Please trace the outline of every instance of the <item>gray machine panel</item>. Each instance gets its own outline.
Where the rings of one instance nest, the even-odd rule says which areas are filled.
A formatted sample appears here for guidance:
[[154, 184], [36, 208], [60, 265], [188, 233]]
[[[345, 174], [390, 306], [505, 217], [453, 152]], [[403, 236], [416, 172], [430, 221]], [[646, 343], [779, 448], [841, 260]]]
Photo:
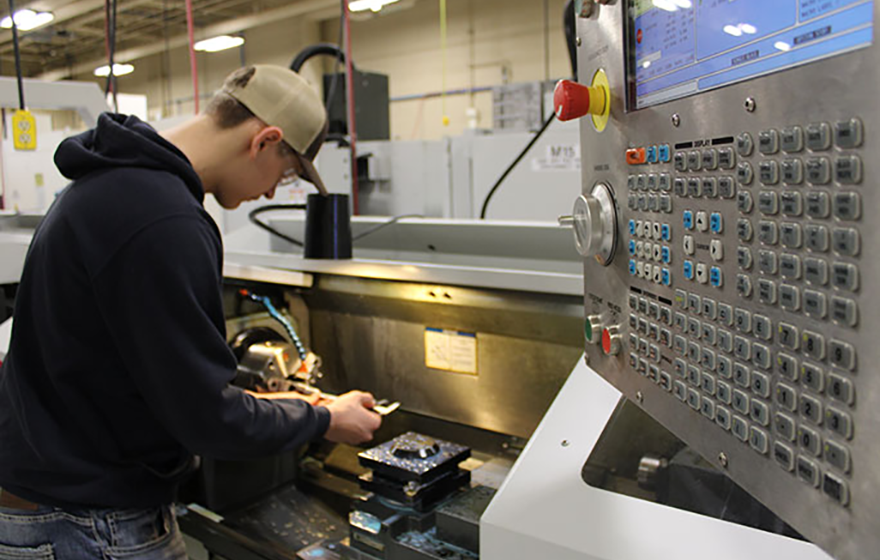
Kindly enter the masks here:
[[[592, 15], [578, 19], [580, 77], [585, 84], [602, 68], [611, 84], [611, 118], [606, 130], [598, 133], [588, 117], [580, 122], [584, 195], [600, 182], [610, 186], [617, 203], [617, 253], [607, 267], [585, 259], [585, 311], [600, 327], [619, 327], [620, 343], [618, 354], [609, 356], [600, 344], [586, 344], [590, 366], [812, 541], [839, 559], [865, 558], [880, 548], [877, 520], [880, 516], [880, 378], [873, 371], [880, 360], [878, 299], [870, 295], [880, 282], [875, 241], [880, 239], [880, 226], [870, 218], [880, 202], [872, 173], [880, 120], [875, 98], [880, 79], [878, 44], [639, 110], [627, 111], [626, 47], [627, 0], [593, 4]], [[671, 212], [643, 210], [638, 197], [661, 194], [648, 188], [650, 174], [670, 174]], [[668, 144], [672, 153], [669, 163], [628, 165], [626, 149]], [[674, 152], [697, 152], [701, 165], [705, 148], [710, 170], [676, 170]], [[862, 126], [859, 145], [834, 134], [836, 124], [854, 120]], [[816, 122], [829, 125], [830, 143], [826, 149], [817, 135], [808, 148], [807, 128]], [[773, 130], [778, 134], [779, 149], [766, 155], [760, 148], [761, 132]], [[747, 132], [755, 143], [750, 155], [741, 155], [733, 138]], [[725, 170], [713, 160], [723, 148], [733, 148], [734, 167]], [[737, 166], [747, 162], [754, 173], [749, 184], [738, 175]], [[668, 239], [654, 237], [655, 222], [670, 226]], [[803, 146], [786, 134], [794, 126], [802, 127]], [[732, 181], [732, 194], [716, 193], [720, 181]], [[739, 249], [748, 249], [752, 258], [738, 262]], [[685, 212], [691, 212], [692, 229], [685, 229]], [[676, 191], [675, 179], [683, 179], [683, 190]], [[650, 263], [651, 276], [645, 279], [645, 263]], [[669, 273], [654, 276], [656, 265]], [[826, 182], [821, 157], [829, 166]]]

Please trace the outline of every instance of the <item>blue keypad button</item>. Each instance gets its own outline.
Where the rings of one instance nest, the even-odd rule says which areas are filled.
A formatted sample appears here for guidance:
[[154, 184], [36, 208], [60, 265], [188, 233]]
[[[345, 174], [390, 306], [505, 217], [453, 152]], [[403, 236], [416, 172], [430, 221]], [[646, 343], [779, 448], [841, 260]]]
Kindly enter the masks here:
[[712, 267], [710, 270], [710, 282], [712, 286], [717, 287], [721, 287], [723, 280], [722, 270], [718, 267]]
[[628, 228], [630, 236], [631, 235], [635, 235], [636, 231], [636, 224], [635, 220], [631, 219], [630, 219], [628, 223]]
[[629, 262], [629, 271], [630, 275], [634, 276], [636, 273], [636, 261], [631, 259]]
[[662, 224], [661, 227], [661, 236], [662, 240], [666, 241], [670, 241], [671, 239], [671, 229], [669, 225], [667, 224]]
[[694, 276], [694, 269], [693, 262], [688, 260], [684, 262], [683, 267], [683, 271], [684, 277], [688, 280], [692, 280]]
[[669, 247], [664, 245], [661, 249], [661, 258], [663, 263], [668, 264], [671, 262], [671, 252]]
[[694, 220], [693, 212], [689, 210], [683, 211], [683, 227], [687, 230], [692, 230], [694, 227], [694, 223], [693, 218]]
[[648, 146], [646, 150], [646, 159], [648, 163], [658, 163], [658, 151], [657, 146]]
[[723, 228], [723, 223], [721, 214], [716, 212], [711, 214], [710, 219], [710, 229], [713, 233], [720, 234]]
[[636, 249], [636, 243], [634, 240], [630, 240], [628, 246], [630, 255], [635, 255]]
[[661, 272], [661, 278], [662, 284], [667, 286], [671, 285], [671, 274], [668, 268], [663, 268]]
[[669, 145], [661, 145], [657, 147], [658, 160], [662, 163], [666, 163], [670, 162], [671, 158], [671, 154]]

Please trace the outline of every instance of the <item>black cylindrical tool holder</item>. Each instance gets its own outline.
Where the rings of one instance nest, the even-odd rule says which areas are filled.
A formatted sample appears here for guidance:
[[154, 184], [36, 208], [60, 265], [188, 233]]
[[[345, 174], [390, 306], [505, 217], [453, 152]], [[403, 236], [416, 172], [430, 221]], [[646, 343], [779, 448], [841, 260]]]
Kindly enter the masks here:
[[308, 258], [321, 259], [350, 259], [352, 255], [352, 238], [350, 220], [349, 197], [344, 194], [330, 194], [326, 196], [318, 194], [310, 194], [307, 200], [304, 256]]

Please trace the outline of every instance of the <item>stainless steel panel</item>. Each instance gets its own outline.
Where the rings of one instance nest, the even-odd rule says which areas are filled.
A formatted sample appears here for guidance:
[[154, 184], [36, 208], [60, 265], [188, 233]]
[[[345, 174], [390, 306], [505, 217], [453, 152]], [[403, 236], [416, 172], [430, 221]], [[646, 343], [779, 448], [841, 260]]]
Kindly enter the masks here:
[[[807, 537], [839, 559], [872, 557], [880, 547], [880, 533], [876, 529], [880, 511], [880, 376], [874, 375], [880, 352], [875, 336], [880, 329], [880, 301], [874, 293], [880, 284], [880, 265], [876, 256], [880, 224], [870, 218], [880, 202], [873, 175], [880, 124], [876, 95], [880, 79], [877, 45], [702, 94], [629, 113], [625, 112], [624, 25], [625, 0], [597, 7], [593, 18], [579, 20], [579, 74], [587, 80], [599, 69], [604, 69], [612, 86], [612, 114], [607, 130], [597, 134], [588, 118], [581, 121], [583, 172], [582, 192], [587, 194], [599, 180], [611, 185], [616, 194], [619, 218], [617, 233], [622, 249], [607, 268], [587, 259], [584, 264], [586, 314], [601, 313], [608, 323], [620, 324], [624, 339], [620, 355], [608, 357], [597, 346], [586, 346], [591, 366], [649, 413]], [[627, 175], [661, 171], [688, 177], [721, 176], [721, 172], [676, 173], [672, 165], [626, 166], [624, 151], [630, 147], [711, 139], [749, 132], [757, 143], [760, 130], [853, 118], [863, 121], [865, 133], [863, 147], [845, 152], [861, 155], [863, 182], [855, 187], [832, 182], [826, 187], [777, 185], [763, 189], [757, 176], [760, 161], [771, 158], [780, 163], [787, 155], [761, 156], [757, 149], [747, 158], [757, 175], [751, 187], [736, 187], [756, 195], [763, 190], [810, 192], [818, 188], [832, 195], [841, 190], [858, 192], [862, 198], [863, 218], [847, 224], [860, 232], [861, 250], [857, 257], [841, 256], [832, 251], [818, 255], [829, 262], [853, 263], [860, 268], [860, 287], [850, 296], [859, 304], [858, 326], [852, 328], [808, 317], [802, 310], [785, 312], [779, 304], [765, 305], [754, 295], [746, 299], [737, 296], [735, 280], [738, 271], [736, 222], [740, 216], [735, 199], [673, 198], [673, 214], [631, 211], [627, 205]], [[840, 477], [849, 486], [850, 502], [846, 508], [777, 465], [772, 456], [773, 435], [770, 439], [770, 454], [763, 456], [647, 378], [630, 368], [626, 358], [630, 352], [627, 297], [633, 287], [648, 297], [673, 299], [676, 288], [769, 317], [775, 327], [782, 321], [853, 345], [858, 356], [855, 373], [836, 368], [827, 357], [814, 363], [849, 380], [857, 393], [852, 405], [836, 404], [853, 417], [854, 435], [851, 442], [839, 437], [826, 425], [815, 428], [823, 438], [845, 442], [851, 454], [851, 472], [843, 473], [819, 457], [820, 470]], [[724, 221], [724, 232], [713, 237], [722, 241], [725, 256], [719, 264], [725, 279], [721, 289], [683, 279], [682, 264], [684, 260], [682, 210], [720, 212]], [[628, 274], [628, 219], [661, 219], [672, 226], [672, 284], [669, 288]], [[709, 234], [696, 231], [696, 262], [713, 263], [709, 253]], [[838, 224], [838, 219], [787, 218], [773, 216], [774, 222], [822, 222], [830, 228]], [[757, 238], [749, 243], [757, 263], [759, 211], [756, 207], [749, 215]], [[673, 374], [674, 349], [662, 348], [661, 369]], [[782, 349], [777, 333], [768, 344], [774, 356]], [[819, 289], [829, 297], [846, 293], [827, 285]], [[798, 389], [830, 402], [827, 390], [819, 395], [799, 384]], [[843, 151], [833, 146], [825, 155], [832, 159]], [[753, 113], [744, 107], [749, 97], [755, 102]], [[761, 275], [754, 269], [749, 272], [754, 284]], [[778, 244], [770, 248], [778, 253], [788, 252]], [[770, 383], [774, 386], [781, 376], [773, 372]], [[792, 351], [800, 363], [807, 354]], [[792, 251], [803, 257], [810, 253], [804, 249]], [[776, 274], [772, 279], [781, 284], [785, 278]], [[783, 409], [771, 403], [771, 412]], [[800, 416], [797, 423], [810, 425]], [[874, 6], [874, 21], [880, 15]], [[803, 280], [794, 283], [803, 290]]]

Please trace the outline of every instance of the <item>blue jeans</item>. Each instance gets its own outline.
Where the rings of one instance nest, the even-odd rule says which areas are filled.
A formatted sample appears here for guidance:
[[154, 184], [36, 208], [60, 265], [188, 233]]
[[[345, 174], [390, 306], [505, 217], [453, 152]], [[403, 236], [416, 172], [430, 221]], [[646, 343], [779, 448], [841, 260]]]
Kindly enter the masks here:
[[0, 560], [186, 560], [186, 550], [177, 522], [173, 506], [131, 510], [108, 509], [94, 510], [68, 510], [41, 505], [36, 511], [26, 511], [0, 507]]

